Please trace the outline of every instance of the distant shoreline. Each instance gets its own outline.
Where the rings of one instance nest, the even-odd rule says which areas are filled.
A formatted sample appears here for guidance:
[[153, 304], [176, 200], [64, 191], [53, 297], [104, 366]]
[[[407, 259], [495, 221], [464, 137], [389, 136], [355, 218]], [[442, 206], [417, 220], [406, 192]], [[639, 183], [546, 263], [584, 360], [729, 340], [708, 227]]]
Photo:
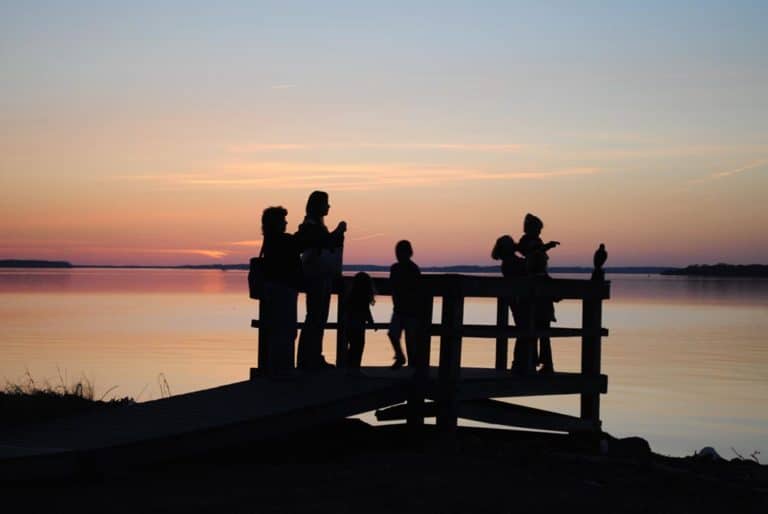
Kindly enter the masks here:
[[684, 268], [667, 270], [661, 273], [665, 275], [693, 276], [708, 277], [732, 277], [755, 278], [768, 278], [768, 265], [760, 265], [756, 264], [748, 265], [733, 265], [720, 263], [715, 265], [691, 265]]
[[[768, 278], [768, 265], [741, 265], [717, 264], [715, 265], [691, 265], [684, 268], [677, 268], [666, 266], [628, 266], [606, 267], [605, 271], [609, 274], [658, 274], [668, 276], [731, 277]], [[54, 261], [14, 259], [10, 260], [0, 260], [0, 268], [21, 268], [44, 269], [48, 268], [83, 269], [105, 268], [110, 269], [163, 269], [218, 270], [224, 271], [235, 270], [249, 270], [249, 264], [158, 265], [110, 265], [106, 264], [92, 265], [73, 264], [67, 261]], [[462, 264], [447, 266], [425, 266], [421, 268], [423, 272], [440, 273], [500, 273], [500, 265], [487, 266]], [[389, 272], [390, 265], [360, 264], [343, 265], [343, 271], [348, 272], [366, 271], [371, 272]], [[552, 266], [549, 271], [555, 273], [590, 274], [592, 267], [576, 266]]]
[[[13, 260], [0, 260], [0, 268], [59, 268], [82, 269], [104, 268], [111, 269], [181, 269], [204, 270], [249, 270], [249, 264], [215, 264], [193, 265], [87, 265], [74, 264], [64, 261], [25, 260], [15, 259]], [[483, 266], [479, 265], [452, 265], [450, 266], [425, 266], [420, 269], [425, 272], [460, 273], [500, 273], [500, 265]], [[606, 273], [633, 274], [659, 274], [673, 269], [669, 267], [605, 267]], [[360, 264], [349, 264], [343, 266], [343, 271], [348, 272], [366, 271], [371, 272], [389, 272], [390, 265]], [[550, 267], [550, 273], [567, 273], [588, 274], [592, 272], [592, 267], [570, 266]]]
[[0, 260], [0, 268], [71, 268], [75, 267], [69, 262], [65, 261], [30, 260], [18, 259], [9, 259], [7, 260]]

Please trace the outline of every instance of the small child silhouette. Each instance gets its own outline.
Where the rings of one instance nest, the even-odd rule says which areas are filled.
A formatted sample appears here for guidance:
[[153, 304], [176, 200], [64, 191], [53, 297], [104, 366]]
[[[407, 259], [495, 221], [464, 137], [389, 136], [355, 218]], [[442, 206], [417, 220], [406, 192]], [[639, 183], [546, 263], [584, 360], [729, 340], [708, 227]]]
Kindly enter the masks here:
[[[535, 328], [541, 330], [549, 330], [552, 321], [556, 321], [554, 307], [554, 303], [560, 300], [550, 297], [536, 297], [534, 304], [535, 306], [534, 318]], [[546, 280], [552, 279], [547, 272], [547, 267], [548, 255], [542, 250], [538, 250], [531, 254], [527, 260], [529, 274], [534, 277]], [[541, 365], [539, 373], [554, 373], [550, 336], [539, 336], [539, 348], [537, 364]]]
[[359, 372], [364, 348], [366, 323], [373, 325], [374, 321], [369, 307], [375, 304], [374, 287], [370, 276], [364, 272], [359, 272], [354, 276], [352, 285], [347, 298], [345, 322], [345, 334], [347, 342], [348, 369], [353, 372]]
[[541, 219], [529, 213], [524, 217], [524, 233], [517, 245], [517, 249], [523, 256], [527, 258], [534, 252], [540, 250], [545, 252], [559, 245], [559, 241], [551, 241], [544, 244], [540, 236], [543, 226]]
[[413, 358], [417, 350], [418, 331], [421, 324], [421, 295], [419, 285], [419, 281], [421, 273], [419, 267], [411, 259], [413, 255], [413, 251], [410, 241], [402, 240], [396, 244], [395, 251], [397, 262], [390, 267], [390, 279], [392, 286], [393, 312], [388, 335], [395, 353], [392, 369], [398, 369], [406, 363], [406, 358], [403, 352], [400, 341], [403, 330], [406, 337], [406, 349], [410, 365], [414, 366]]

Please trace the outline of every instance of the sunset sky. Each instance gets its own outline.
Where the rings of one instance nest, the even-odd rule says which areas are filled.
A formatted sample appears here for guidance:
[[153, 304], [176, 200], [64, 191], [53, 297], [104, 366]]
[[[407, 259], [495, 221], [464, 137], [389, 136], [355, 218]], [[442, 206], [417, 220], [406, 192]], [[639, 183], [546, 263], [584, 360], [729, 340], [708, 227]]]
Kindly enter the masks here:
[[82, 264], [240, 263], [258, 252], [261, 210], [270, 205], [283, 205], [289, 210], [289, 230], [297, 229], [308, 193], [317, 188], [330, 193], [329, 226], [345, 219], [350, 224], [344, 260], [349, 263], [390, 263], [396, 240], [410, 238], [419, 264], [491, 264], [489, 252], [498, 235], [520, 236], [525, 212], [534, 212], [544, 220], [543, 238], [562, 241], [551, 253], [551, 265], [587, 265], [599, 242], [607, 244], [610, 265], [683, 265], [695, 263], [768, 263], [768, 2], [750, 2], [528, 2], [229, 2], [155, 1], [105, 2], [0, 1], [0, 258], [63, 259]]

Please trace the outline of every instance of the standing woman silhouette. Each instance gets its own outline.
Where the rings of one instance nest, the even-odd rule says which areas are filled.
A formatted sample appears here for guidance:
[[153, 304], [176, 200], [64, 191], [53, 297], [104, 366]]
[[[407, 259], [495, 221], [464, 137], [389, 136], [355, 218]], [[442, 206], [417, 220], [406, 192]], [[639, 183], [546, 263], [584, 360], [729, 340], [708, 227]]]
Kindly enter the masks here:
[[266, 338], [267, 372], [270, 376], [287, 376], [291, 374], [294, 366], [294, 345], [296, 337], [297, 307], [297, 297], [302, 273], [300, 257], [295, 237], [285, 232], [287, 210], [278, 206], [265, 209], [262, 215], [264, 289], [262, 295], [262, 313]]
[[328, 318], [333, 279], [341, 272], [341, 256], [347, 224], [343, 220], [331, 233], [326, 226], [324, 219], [328, 214], [330, 206], [327, 192], [315, 191], [310, 194], [306, 206], [306, 215], [295, 235], [302, 255], [306, 290], [306, 313], [305, 324], [300, 336], [298, 345], [297, 368], [310, 371], [332, 367], [322, 355], [322, 343], [325, 325]]

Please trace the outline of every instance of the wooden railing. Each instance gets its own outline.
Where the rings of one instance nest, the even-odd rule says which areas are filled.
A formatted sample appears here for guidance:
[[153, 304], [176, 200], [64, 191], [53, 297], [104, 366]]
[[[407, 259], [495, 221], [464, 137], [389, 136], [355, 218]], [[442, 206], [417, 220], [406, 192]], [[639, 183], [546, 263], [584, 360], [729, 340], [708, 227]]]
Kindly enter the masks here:
[[[431, 390], [436, 404], [437, 424], [446, 431], [454, 431], [457, 425], [459, 395], [462, 379], [462, 341], [464, 337], [495, 339], [494, 369], [501, 371], [507, 369], [509, 361], [509, 339], [548, 336], [552, 338], [581, 337], [581, 377], [597, 379], [601, 377], [601, 338], [609, 333], [602, 326], [602, 301], [610, 297], [610, 282], [592, 280], [535, 278], [506, 279], [501, 277], [475, 276], [455, 274], [428, 274], [422, 276], [420, 285], [424, 301], [424, 336], [418, 346], [420, 351], [415, 361], [411, 355], [411, 366], [415, 367], [413, 393], [409, 399], [409, 422], [417, 424], [424, 423], [424, 399], [428, 392], [431, 345], [431, 336], [438, 336], [440, 345], [437, 379]], [[531, 300], [542, 297], [580, 300], [582, 304], [582, 327], [538, 329], [522, 329], [509, 325], [509, 310], [507, 300], [510, 296]], [[346, 363], [346, 343], [343, 324], [345, 305], [344, 298], [352, 283], [352, 277], [347, 276], [339, 278], [332, 293], [338, 295], [337, 320], [326, 324], [326, 328], [335, 329], [337, 336], [336, 366], [343, 368]], [[465, 298], [497, 298], [496, 325], [464, 324], [464, 306]], [[600, 428], [600, 390], [593, 387], [580, 392], [580, 419], [588, 426], [596, 430]], [[391, 286], [388, 278], [373, 278], [377, 295], [392, 295]], [[434, 297], [442, 298], [442, 309], [439, 323], [432, 323]], [[259, 331], [259, 367], [264, 369], [265, 343]], [[375, 328], [387, 328], [387, 323], [376, 323]], [[548, 380], [545, 376], [532, 378], [541, 381]], [[258, 328], [259, 320], [254, 320], [251, 325]], [[491, 390], [487, 397], [495, 397]]]

